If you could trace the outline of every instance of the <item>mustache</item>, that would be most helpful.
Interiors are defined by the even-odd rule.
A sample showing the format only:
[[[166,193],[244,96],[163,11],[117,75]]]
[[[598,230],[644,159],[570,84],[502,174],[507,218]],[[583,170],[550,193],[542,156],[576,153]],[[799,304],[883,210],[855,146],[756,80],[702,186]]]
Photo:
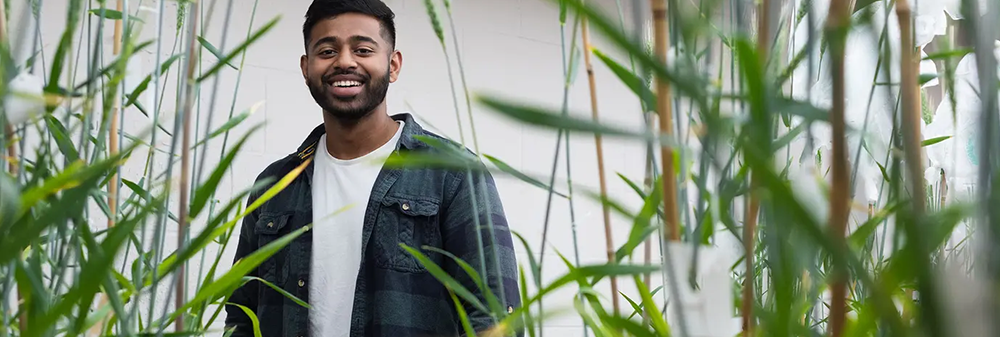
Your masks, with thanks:
[[[333,81],[332,77],[340,75],[352,75],[357,76],[361,78],[366,82],[370,80],[370,76],[360,73],[354,71],[346,70],[336,70],[325,74],[321,76],[321,80],[326,83]]]

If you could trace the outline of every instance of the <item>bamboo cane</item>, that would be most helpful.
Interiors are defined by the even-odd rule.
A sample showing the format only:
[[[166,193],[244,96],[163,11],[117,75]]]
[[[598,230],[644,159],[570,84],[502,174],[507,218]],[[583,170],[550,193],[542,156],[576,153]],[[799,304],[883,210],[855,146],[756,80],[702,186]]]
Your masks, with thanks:
[[[590,42],[586,17],[581,17],[581,30],[586,71],[588,79],[590,94],[590,100],[592,111],[592,117],[595,122],[599,119],[598,105],[596,91],[596,82],[590,55],[592,48]],[[615,251],[610,222],[610,214],[608,205],[605,203],[602,208],[606,242],[606,252],[609,263],[615,263]],[[595,134],[595,141],[597,158],[600,190],[601,195],[607,195],[603,153],[602,138],[600,134]],[[615,277],[610,277],[614,314],[618,314],[619,310],[619,294],[617,280]]]
[[[896,13],[899,21],[901,46],[900,50],[901,74],[900,80],[901,110],[903,128],[904,152],[906,164],[912,183],[912,198],[914,215],[916,220],[925,210],[925,188],[923,182],[922,148],[920,144],[920,96],[917,75],[919,71],[919,60],[915,54],[912,25],[912,10],[908,0],[898,0],[896,6]],[[913,300],[913,290],[909,288],[906,292],[907,298]],[[910,317],[911,313],[904,306],[903,317]]]
[[[677,221],[677,191],[674,167],[674,150],[670,146],[661,147],[663,182],[664,222],[668,241],[679,241],[680,237],[679,228]],[[654,48],[658,59],[665,64],[668,62],[668,52],[670,45],[667,23],[668,8],[665,0],[653,0],[651,5],[654,24]],[[666,78],[657,77],[657,108],[660,132],[669,135],[673,135],[672,102],[669,83]]]
[[[113,172],[108,185],[108,193],[107,202],[109,213],[107,224],[109,229],[114,226],[117,210],[116,196],[118,192],[117,183],[117,173]],[[109,156],[114,156],[118,151],[118,137],[115,136],[119,133],[118,120],[118,112],[120,108],[119,100],[115,100],[112,109],[109,134]],[[118,56],[121,50],[122,20],[115,20],[114,27],[112,44],[113,50],[113,55]],[[96,325],[90,329],[91,333],[96,336],[100,334],[109,322],[110,317],[107,317],[102,320],[102,324]],[[108,298],[103,293],[99,293],[100,300],[99,308],[107,304]],[[122,0],[116,0],[116,10],[120,12],[123,10],[123,5]]]
[[[7,122],[4,128],[5,138],[9,143],[7,149],[9,158],[7,171],[13,176],[16,176],[18,168],[16,161],[17,155],[17,151],[14,142],[11,142],[14,136],[14,128]],[[4,1],[0,0],[0,44],[7,44],[7,40],[6,9]],[[27,315],[26,310],[21,310],[18,321],[20,331],[26,331],[27,327]],[[21,303],[23,297],[18,287],[16,294],[16,303]]]
[[[196,34],[199,16],[198,1],[192,1],[189,43],[189,58],[186,71],[185,105],[183,111],[183,119],[181,168],[178,224],[177,249],[181,249],[185,240],[188,223],[188,204],[190,164],[190,143],[192,106],[194,102],[193,92],[195,71],[197,66],[196,47]],[[187,274],[185,264],[181,263],[177,272],[177,281],[175,291],[175,309],[180,311],[184,304],[184,298]],[[175,322],[175,332],[184,331],[184,317],[182,313]]]
[[[13,127],[9,123],[5,125],[4,132],[6,133],[5,137],[8,142],[7,151],[9,159],[7,169],[10,174],[15,177],[18,175],[18,166],[16,161],[17,153],[15,143],[11,141],[15,135]],[[26,331],[28,321],[27,310],[20,310],[20,314],[18,318],[19,328],[21,332]],[[16,296],[16,303],[21,304],[23,297],[20,288],[17,288]],[[5,35],[5,26],[0,25],[0,43],[5,43],[4,38],[1,36]],[[0,17],[4,16],[4,5],[2,0],[0,0]]]
[[[120,100],[114,100],[111,116],[109,138],[109,156],[113,156],[117,154],[119,145],[117,134],[119,134],[119,122],[118,118],[120,107]],[[117,172],[112,174],[108,189],[108,198],[109,216],[107,220],[107,224],[109,228],[114,226],[117,210],[117,204],[116,202],[118,190],[117,179]],[[113,55],[118,56],[121,50],[122,30],[122,23],[123,19],[119,20],[115,20],[113,38]],[[123,8],[123,0],[116,0],[116,10],[121,12]]]
[[[833,96],[830,117],[832,133],[832,186],[830,200],[829,220],[830,236],[839,247],[846,248],[845,233],[850,207],[848,192],[849,176],[847,161],[844,114],[845,114],[845,88],[844,65],[846,37],[850,22],[850,4],[848,0],[831,1],[826,27],[827,33],[830,37],[831,65],[831,73],[833,77]],[[830,330],[833,337],[842,336],[846,313],[846,287],[848,277],[846,267],[837,263],[834,267],[833,276],[831,280],[831,297]]]
[[[745,269],[742,293],[742,326],[743,336],[748,337],[753,336],[754,325],[753,314],[755,287],[754,257],[758,214],[759,214],[759,200],[755,193],[750,193],[749,201],[745,211],[743,232]],[[757,51],[763,66],[768,65],[768,57],[770,50],[770,15],[771,0],[763,0],[758,11]],[[758,179],[755,174],[751,174],[751,191],[758,186]]]

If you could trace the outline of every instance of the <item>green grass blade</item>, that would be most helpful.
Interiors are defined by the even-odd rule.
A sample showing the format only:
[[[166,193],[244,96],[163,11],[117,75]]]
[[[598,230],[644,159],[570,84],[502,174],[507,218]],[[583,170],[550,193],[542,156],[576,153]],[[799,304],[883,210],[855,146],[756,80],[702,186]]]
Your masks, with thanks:
[[[139,107],[137,100],[140,95],[147,90],[149,85],[152,80],[153,74],[150,74],[145,77],[127,97],[124,107],[126,108],[134,104]],[[175,54],[166,59],[160,66],[158,70],[158,75],[162,75],[167,72],[174,62],[181,58],[183,54]],[[144,113],[148,118],[148,114]]]
[[[239,55],[251,45],[276,25],[280,18],[279,16],[266,23],[260,28],[249,38],[241,43],[228,54],[206,72],[197,78],[195,82],[199,83],[212,76]]]
[[[630,336],[641,337],[648,337],[665,336],[663,335],[658,335],[640,322],[638,322],[618,316],[606,315],[598,318],[607,326],[615,331],[626,331]]]
[[[224,61],[225,57],[220,50],[219,50],[213,45],[208,41],[201,36],[198,36],[197,39],[200,44],[207,50],[212,54],[217,57],[218,60],[231,68],[235,70],[240,70],[229,61]]]
[[[484,304],[466,288],[436,264],[419,251],[403,243],[399,243],[400,247],[416,258],[420,263],[428,272],[449,289],[454,291],[456,294],[475,307],[485,313],[490,312]]]
[[[653,327],[659,336],[670,336],[670,329],[663,317],[663,314],[655,303],[649,290],[646,284],[642,282],[639,275],[633,275],[634,282],[641,295],[643,308],[648,311],[648,316],[649,316]]]
[[[951,138],[951,136],[940,136],[942,137],[937,137],[924,140],[921,142],[921,146],[924,147],[930,146],[941,142],[947,140]]]
[[[629,315],[628,319],[630,319],[636,315],[641,314],[642,312],[642,307],[623,292],[619,291],[619,294],[628,301],[630,305],[633,309],[633,312]]]
[[[176,268],[187,259],[195,255],[200,248],[193,248],[207,243],[210,240],[221,235],[230,228],[234,226],[243,218],[251,212],[255,210],[286,188],[307,167],[311,160],[310,158],[296,168],[292,170],[272,186],[252,203],[238,216],[210,232],[203,232],[204,237],[200,236],[190,244],[186,250],[179,254],[175,254],[168,257],[161,263],[157,270],[157,275],[165,275]],[[149,285],[152,281],[152,274],[146,278],[144,284]],[[217,221],[223,219],[220,217],[215,217]]]
[[[546,191],[549,191],[549,186],[546,184],[517,170],[501,160],[492,156],[483,154],[483,156],[496,166],[500,170],[536,187],[538,187]],[[554,190],[553,193],[564,198],[570,198],[565,194]]]
[[[262,334],[260,330],[260,325],[259,320],[255,313],[250,309],[242,305],[230,302],[226,302],[226,305],[231,305],[236,306],[242,310],[249,318],[251,320],[253,331],[255,337],[262,337]]]
[[[46,115],[44,119],[48,130],[55,140],[58,147],[68,162],[74,162],[80,158],[77,148],[69,137],[69,133],[63,124],[52,115]]]
[[[452,290],[448,288],[448,293],[452,299],[459,317],[459,319],[465,332],[465,336],[476,336],[475,331],[472,326],[468,316],[464,308]]]
[[[444,45],[444,36],[442,27],[438,16],[435,8],[431,0],[424,0],[424,4],[433,29],[438,40],[440,44]]]
[[[644,131],[632,131],[617,127],[609,126],[592,120],[572,116],[581,114],[570,113],[566,115],[542,108],[502,100],[494,97],[480,96],[476,99],[488,108],[510,118],[530,125],[552,129],[561,129],[578,132],[601,134],[607,136],[616,136],[633,139],[658,142],[663,146],[673,147],[676,151],[685,150],[688,148],[668,135],[659,135]]]
[[[104,9],[93,9],[87,12],[91,14],[104,19],[113,20],[123,20],[123,12],[116,10],[108,9]],[[129,15],[128,21],[134,20],[140,22],[144,21],[135,16]]]
[[[484,284],[482,279],[478,272],[470,265],[453,254],[447,251],[431,246],[423,246],[422,248],[429,251],[437,252],[450,258],[464,270],[476,284],[481,291],[482,290],[493,315],[496,317],[500,317],[507,313],[500,304],[497,297],[493,293],[491,289],[488,285]]]
[[[231,289],[240,283],[247,274],[280,250],[297,238],[312,228],[312,223],[279,238],[264,246],[247,256],[234,263],[230,270],[225,274],[200,289],[193,298],[175,312],[171,314],[168,320],[162,324],[168,324],[172,322],[189,309],[206,301],[213,301],[221,297],[226,295],[226,291]]]
[[[233,117],[210,134],[207,138],[200,140],[194,145],[191,147],[196,147],[208,141],[226,133],[244,121],[259,109],[259,108],[263,103],[262,101],[255,104],[240,114]]]
[[[515,231],[510,232],[521,242],[525,249],[528,256],[529,263],[529,267],[531,268],[532,275],[535,285],[541,288],[541,271],[538,262],[535,257],[530,247],[527,242],[522,235]]]
[[[282,295],[291,300],[295,303],[305,308],[309,309],[313,308],[310,305],[292,294],[277,286],[270,282],[258,277],[245,276],[243,281],[258,281],[271,288]]]
[[[593,48],[593,53],[599,59],[617,76],[619,80],[635,93],[639,98],[643,100],[644,106],[649,107],[656,107],[656,95],[646,85],[643,79],[636,75],[604,53],[597,48]]]
[[[263,127],[258,125],[245,134],[233,147],[219,163],[210,175],[208,179],[200,186],[196,190],[190,206],[190,218],[195,219],[201,213],[208,201],[214,194],[218,186],[226,172],[231,169],[231,166],[236,156],[240,151],[245,143],[257,128]]]

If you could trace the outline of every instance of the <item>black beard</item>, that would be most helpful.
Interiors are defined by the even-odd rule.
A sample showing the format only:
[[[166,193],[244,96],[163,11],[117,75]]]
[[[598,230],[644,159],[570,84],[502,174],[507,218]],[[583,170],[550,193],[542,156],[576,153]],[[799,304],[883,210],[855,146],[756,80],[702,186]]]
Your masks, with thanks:
[[[327,83],[329,83],[323,75],[318,81],[314,80],[309,82],[309,89],[312,96],[318,105],[327,113],[333,117],[344,122],[355,122],[367,116],[373,112],[377,106],[383,102],[387,92],[390,74],[387,70],[383,77],[365,78],[363,91],[354,97],[344,99],[333,96],[329,91]],[[329,76],[343,74],[343,72],[337,72]]]

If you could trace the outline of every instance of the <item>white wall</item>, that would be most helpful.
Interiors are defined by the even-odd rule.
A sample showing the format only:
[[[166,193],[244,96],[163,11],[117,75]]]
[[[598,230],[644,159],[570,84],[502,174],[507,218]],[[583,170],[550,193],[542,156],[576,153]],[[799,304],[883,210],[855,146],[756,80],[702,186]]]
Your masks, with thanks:
[[[294,150],[312,128],[321,123],[321,112],[307,91],[298,68],[302,47],[301,25],[309,0],[278,1],[261,0],[254,21],[254,28],[279,15],[282,21],[248,51],[235,105],[237,113],[263,100],[263,105],[230,137],[230,145],[253,124],[264,123],[264,127],[251,139],[216,194],[223,204],[235,193],[249,187],[263,167]],[[559,13],[554,2],[543,0],[466,0],[453,2],[459,47],[472,93],[487,92],[558,108],[562,100],[562,82]],[[425,127],[457,140],[459,135],[446,62],[422,1],[388,0],[397,17],[398,45],[404,60],[399,81],[391,85],[387,99],[390,113],[409,111],[418,116]],[[481,152],[500,158],[519,170],[544,177],[550,173],[556,141],[556,131],[521,125],[475,104],[473,110]],[[581,193],[584,188],[598,191],[598,175],[594,137],[575,133],[570,144],[573,182],[577,185],[575,205],[581,264],[606,262],[601,205]],[[527,238],[535,254],[539,253],[547,192],[509,177],[498,176],[498,186],[510,225]],[[615,174],[620,173],[639,183],[644,175],[644,147],[638,141],[604,138],[604,150],[607,185],[611,196],[637,212],[642,202]],[[595,59],[594,67],[601,120],[637,129],[642,126],[637,98]],[[552,202],[548,251],[545,256],[545,280],[553,280],[566,270],[552,248],[572,259],[573,251],[568,202],[557,197]],[[51,66],[51,58],[65,25],[67,0],[44,0],[41,41],[46,55],[46,66]],[[569,310],[545,325],[547,336],[582,335],[581,322],[572,311],[572,289],[567,288],[546,301],[548,309]],[[236,0],[224,49],[229,50],[245,37],[254,1]],[[238,72],[228,68],[222,70],[212,128],[226,121]],[[590,102],[585,73],[581,66],[569,97],[570,111],[582,117],[590,117]],[[171,54],[177,2],[167,1],[164,21],[163,60]],[[220,48],[226,1],[217,1],[206,38]],[[167,94],[163,109],[163,126],[173,126],[176,70],[166,80]],[[625,242],[632,223],[612,213],[612,225],[615,247]],[[150,120],[133,108],[126,111],[125,128],[133,132],[150,125]],[[156,37],[156,12],[143,11],[143,40]],[[466,139],[471,149],[471,136],[456,63],[455,78]],[[155,45],[139,53],[142,76],[151,71],[156,61]],[[209,80],[201,89],[201,127],[206,123],[213,82]],[[593,45],[621,61],[628,61],[592,30]],[[141,175],[144,157],[134,156],[124,174],[126,178]],[[565,148],[561,149],[556,181],[565,192]],[[14,0],[12,30],[23,25],[21,0]],[[211,171],[218,159],[220,146],[214,144],[204,170]],[[637,298],[629,277],[620,280],[620,289],[633,298]],[[107,21],[104,50],[110,60],[111,21]],[[611,16],[617,16],[614,0],[598,0]],[[445,26],[449,54],[455,51],[449,27]],[[606,296],[611,296],[607,280],[595,287]],[[158,147],[169,150],[169,139],[161,132]],[[216,61],[206,53],[202,65],[207,69]],[[630,1],[623,1],[625,18],[631,17]],[[160,4],[154,0],[143,1],[141,5],[154,9]],[[519,263],[527,265],[526,255],[519,245]],[[231,261],[235,240],[222,259]],[[173,243],[177,229],[169,228],[168,238]],[[161,171],[166,157],[158,156],[157,165]],[[140,2],[132,0],[128,3],[132,11]],[[622,310],[632,311],[622,300]],[[165,298],[161,291],[157,303]],[[654,261],[658,249],[654,244]]]

